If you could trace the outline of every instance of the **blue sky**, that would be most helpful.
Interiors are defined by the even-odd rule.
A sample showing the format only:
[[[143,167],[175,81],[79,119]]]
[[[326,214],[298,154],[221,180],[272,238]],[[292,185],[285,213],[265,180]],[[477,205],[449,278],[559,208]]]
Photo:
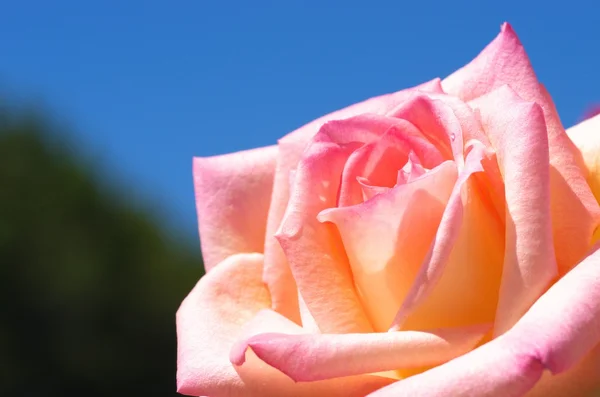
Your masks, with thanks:
[[[0,94],[20,101],[40,103],[74,132],[76,142],[90,157],[92,163],[129,190],[133,204],[147,202],[177,230],[188,236],[197,236],[191,172],[191,157],[212,155],[275,143],[277,138],[322,114],[375,95],[396,91],[438,76],[442,78],[474,57],[498,33],[502,21],[510,22],[526,47],[539,77],[553,96],[566,127],[574,123],[589,104],[600,101],[600,4],[597,0],[560,2],[556,1],[273,1],[269,2],[184,0],[174,1],[70,1],[22,0],[5,3],[0,13]]]

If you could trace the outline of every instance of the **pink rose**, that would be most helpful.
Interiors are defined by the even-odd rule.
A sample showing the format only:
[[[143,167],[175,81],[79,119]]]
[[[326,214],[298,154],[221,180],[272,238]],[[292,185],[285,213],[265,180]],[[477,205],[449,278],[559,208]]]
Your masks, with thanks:
[[[570,131],[581,153],[565,133],[549,95],[536,78],[525,51],[511,27],[505,23],[498,37],[472,62],[443,80],[436,79],[414,88],[374,98],[320,118],[283,137],[275,146],[215,157],[194,159],[194,176],[200,233],[207,272],[178,310],[178,392],[189,395],[217,397],[262,396],[581,396],[600,391],[600,252],[593,249],[600,220],[600,207],[592,192],[600,192],[600,118],[591,119]]]

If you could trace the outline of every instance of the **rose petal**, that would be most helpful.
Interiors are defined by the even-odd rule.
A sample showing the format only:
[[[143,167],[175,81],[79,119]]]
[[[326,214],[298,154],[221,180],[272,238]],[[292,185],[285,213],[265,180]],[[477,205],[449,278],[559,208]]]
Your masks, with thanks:
[[[562,275],[582,258],[591,246],[592,234],[600,222],[600,208],[594,199],[582,173],[575,149],[567,137],[550,96],[537,79],[524,48],[510,25],[506,23],[502,25],[501,33],[470,63],[443,80],[442,84],[444,91],[465,101],[473,100],[505,85],[510,86],[523,100],[536,103],[542,107],[547,127],[551,168],[551,201],[554,241],[558,266]]]
[[[484,128],[496,152],[499,164],[505,183],[506,213],[506,239],[502,280],[495,326],[495,335],[499,334],[510,328],[537,299],[546,289],[558,273],[554,252],[550,206],[550,176],[547,132],[543,113],[539,105],[522,101],[511,88],[504,86],[477,100],[477,107],[480,111]],[[500,107],[503,111],[497,112]]]
[[[299,337],[310,336],[305,334],[306,330],[301,328],[289,320],[270,310],[263,310],[244,326],[239,341],[231,348],[230,359],[239,375],[250,390],[255,392],[255,396],[334,396],[344,397],[348,396],[361,397],[390,383],[395,380],[375,375],[367,375],[349,376],[341,378],[297,383],[272,366],[268,365],[256,355],[251,349],[247,349],[247,341],[257,338],[264,338],[265,332],[272,332],[293,337],[295,334]],[[288,356],[287,360],[292,361],[296,358]]]
[[[454,113],[451,107],[446,104],[443,100],[433,98],[426,94],[421,94],[414,96],[391,111],[388,115],[394,117],[408,121],[418,128],[427,139],[434,145],[445,160],[454,159],[458,166],[460,171],[464,165],[463,148],[463,133],[460,121]],[[425,161],[424,156],[418,155],[424,162],[425,167],[432,168]]]
[[[326,115],[307,124],[282,138],[279,142],[279,152],[273,188],[273,194],[269,211],[267,226],[267,234],[264,251],[265,255],[264,278],[270,290],[275,310],[298,322],[300,321],[297,297],[295,293],[296,287],[287,261],[279,244],[273,236],[280,227],[290,196],[288,176],[290,171],[296,168],[303,152],[309,142],[315,135],[322,125],[331,120],[345,119],[362,114],[369,113],[384,115],[416,92],[442,93],[440,79],[436,78],[419,86],[394,93],[373,98]]]
[[[533,356],[516,350],[509,344],[504,342],[501,338],[480,347],[471,352],[425,372],[400,381],[369,394],[368,397],[521,397],[527,393],[540,378],[544,369],[543,364]]]
[[[447,161],[422,177],[410,183],[394,187],[387,192],[359,205],[327,209],[319,214],[317,218],[322,222],[333,222],[339,231],[351,265],[353,278],[372,323],[377,331],[387,330],[410,288],[437,229],[445,207],[456,180],[457,172],[453,162]],[[415,233],[415,224],[418,224],[418,233]]]
[[[373,98],[326,115],[303,126],[282,138],[278,145],[279,149],[271,202],[268,217],[264,251],[265,255],[264,279],[268,286],[271,293],[274,309],[297,322],[300,322],[299,310],[295,283],[287,261],[279,243],[274,237],[281,224],[290,197],[289,180],[290,171],[296,168],[303,152],[307,145],[325,123],[332,120],[346,119],[358,115],[368,113],[383,115],[417,91],[435,93],[442,93],[440,79],[437,78],[416,87]]]
[[[587,173],[587,180],[596,199],[600,203],[600,115],[586,120],[568,129],[567,134],[580,152],[583,158]]]
[[[360,184],[362,191],[363,197],[363,201],[369,200],[375,196],[379,194],[384,193],[390,190],[390,188],[381,186],[375,186],[367,179],[359,176],[356,181]]]
[[[477,187],[470,177],[475,173],[484,171],[481,162],[488,156],[482,144],[472,140],[472,148],[467,156],[464,169],[459,175],[450,197],[433,241],[413,283],[393,321],[391,329],[426,329],[484,323],[493,321],[501,272],[503,240],[494,210],[487,205],[479,196]]]
[[[295,176],[296,181],[287,211],[276,237],[280,243],[285,253],[299,290],[309,310],[322,332],[326,333],[371,332],[372,328],[356,294],[347,258],[335,227],[329,224],[322,224],[316,220],[317,214],[324,209],[335,206],[343,167],[353,149],[352,145],[342,147],[334,142],[326,142],[327,135],[319,133],[319,138],[307,150],[298,166]]]
[[[481,325],[463,328],[453,328],[427,331],[411,331],[358,334],[343,334],[339,335],[325,334],[292,335],[279,333],[267,333],[256,335],[242,342],[240,349],[251,348],[260,359],[283,372],[297,382],[304,381],[313,381],[346,376],[372,373],[405,368],[414,368],[440,364],[470,351],[491,327],[491,325]]]
[[[600,341],[600,250],[596,249],[547,291],[509,331],[490,342],[452,361],[371,394],[370,397],[400,396],[429,396],[444,397],[469,396],[473,395],[491,397],[522,396],[534,386],[546,368],[555,375],[573,368],[594,350]],[[578,385],[574,384],[566,390],[576,389]],[[598,386],[587,384],[592,391]],[[564,395],[579,395],[571,392]]]
[[[224,155],[204,158],[194,158],[193,167],[198,223],[205,269],[209,271],[218,263],[233,254],[245,252],[262,252],[264,247],[266,222],[271,196],[277,151],[277,146],[268,147]]]
[[[600,372],[600,343],[582,360],[576,365],[564,372],[554,375],[546,370],[541,379],[527,395],[527,397],[562,397],[566,396],[597,397],[600,393],[600,378],[598,375]]]
[[[379,138],[363,146],[352,153],[349,158],[343,170],[341,189],[338,202],[338,206],[342,207],[362,203],[362,188],[357,178],[362,177],[366,178],[377,186],[390,187],[394,185],[398,169],[404,165],[408,157],[408,145],[402,140],[397,138],[397,135],[392,132],[392,127]]]
[[[245,386],[228,360],[229,350],[239,335],[242,325],[251,319],[259,310],[270,307],[269,293],[261,281],[262,254],[237,254],[226,259],[200,280],[183,302],[177,313],[178,363],[177,376],[178,392],[189,395],[229,396],[240,395],[244,392]]]

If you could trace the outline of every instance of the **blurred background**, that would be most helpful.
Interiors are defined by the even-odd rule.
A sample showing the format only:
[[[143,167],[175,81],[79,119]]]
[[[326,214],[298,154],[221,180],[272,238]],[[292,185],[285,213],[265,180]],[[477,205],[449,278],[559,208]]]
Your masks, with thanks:
[[[276,139],[315,117],[369,97],[402,89],[438,76],[443,77],[472,59],[499,31],[501,22],[510,21],[526,48],[539,77],[553,96],[565,126],[571,126],[600,99],[600,11],[596,1],[571,1],[561,4],[514,1],[492,2],[403,2],[313,1],[260,2],[226,1],[106,1],[99,2],[24,0],[0,4],[0,314],[0,396],[102,396],[175,395],[176,340],[174,318],[178,305],[203,273],[198,239],[191,172],[191,157],[212,155],[276,143]]]

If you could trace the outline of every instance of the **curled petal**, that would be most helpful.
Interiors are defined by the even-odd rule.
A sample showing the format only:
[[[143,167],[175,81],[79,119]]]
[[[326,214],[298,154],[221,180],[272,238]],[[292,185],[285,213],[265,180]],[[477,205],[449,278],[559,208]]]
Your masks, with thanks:
[[[407,368],[414,368],[440,364],[470,351],[491,327],[489,324],[462,328],[433,330],[429,331],[410,331],[358,334],[318,334],[296,335],[269,333],[256,335],[242,342],[236,349],[240,353],[249,347],[262,360],[281,371],[296,381],[312,381]],[[242,359],[239,353],[235,358]]]
[[[264,361],[251,349],[247,349],[247,340],[263,339],[267,332],[301,338],[311,336],[306,334],[306,330],[277,313],[270,310],[263,310],[244,326],[237,341],[230,350],[230,360],[239,376],[253,393],[251,396],[291,396],[308,397],[321,396],[344,397],[362,397],[371,392],[391,383],[394,379],[371,374],[350,376],[334,379],[318,380],[311,382],[296,382],[288,377],[277,368]],[[280,358],[291,362],[296,360],[297,356],[289,356]]]

